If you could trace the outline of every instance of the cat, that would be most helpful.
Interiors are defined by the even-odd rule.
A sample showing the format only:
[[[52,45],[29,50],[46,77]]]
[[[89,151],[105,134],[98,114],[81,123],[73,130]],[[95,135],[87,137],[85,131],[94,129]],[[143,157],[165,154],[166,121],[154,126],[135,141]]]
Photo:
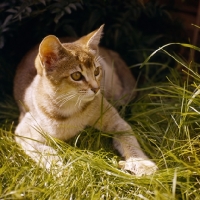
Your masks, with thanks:
[[[91,126],[97,129],[113,134],[113,142],[114,146],[125,160],[119,163],[120,167],[138,176],[153,174],[157,169],[156,164],[147,157],[143,152],[130,126],[120,116],[116,108],[107,101],[112,100],[117,101],[121,105],[128,102],[135,96],[135,92],[130,93],[134,88],[136,84],[135,80],[127,66],[117,53],[113,51],[99,47],[99,43],[103,32],[103,24],[100,28],[72,42],[62,43],[56,36],[52,35],[46,36],[41,43],[29,52],[21,61],[17,69],[14,81],[14,97],[18,104],[20,110],[19,123],[16,128],[15,133],[15,140],[24,150],[27,154],[41,166],[49,169],[53,166],[60,167],[65,164],[55,149],[46,142],[45,133],[51,137],[66,141],[76,135],[87,126]]]

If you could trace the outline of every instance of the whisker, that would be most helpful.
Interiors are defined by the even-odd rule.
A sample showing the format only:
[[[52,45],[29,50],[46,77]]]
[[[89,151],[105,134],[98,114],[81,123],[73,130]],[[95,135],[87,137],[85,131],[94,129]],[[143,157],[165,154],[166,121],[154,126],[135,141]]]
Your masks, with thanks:
[[[80,109],[82,98],[83,100],[84,96],[83,94],[81,99],[80,97],[79,106],[78,106]]]
[[[79,93],[85,94],[87,92],[85,91],[79,91]]]
[[[61,103],[59,107],[63,106],[66,102],[72,99],[77,95],[75,94],[73,95],[71,95],[66,98],[62,99]]]
[[[78,94],[73,94],[71,95],[67,95],[65,96],[60,100],[57,102],[61,102],[68,99],[77,95]]]
[[[99,56],[95,58],[95,61],[98,62],[100,58],[100,56]]]
[[[97,62],[99,62],[105,58],[105,57],[98,56],[95,60]]]
[[[72,95],[76,93],[72,92],[67,92],[69,93],[64,93],[58,96],[56,99],[57,100],[61,98],[70,94],[72,94]]]
[[[74,94],[70,95],[65,97],[67,98],[63,98],[56,102],[59,103],[68,99],[72,97],[76,96],[76,94]]]
[[[76,94],[71,94],[73,95],[69,95],[63,96],[64,97],[56,102],[59,103],[66,100],[66,99],[70,98]]]
[[[77,105],[81,96],[80,94],[76,102],[75,107]]]
[[[54,96],[56,94],[59,88],[57,88],[54,92]]]

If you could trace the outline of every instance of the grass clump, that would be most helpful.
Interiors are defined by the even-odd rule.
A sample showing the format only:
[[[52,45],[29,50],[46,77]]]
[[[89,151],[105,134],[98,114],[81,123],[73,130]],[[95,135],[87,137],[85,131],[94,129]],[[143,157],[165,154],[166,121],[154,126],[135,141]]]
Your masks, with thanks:
[[[200,124],[200,99],[199,97],[200,89],[199,85],[200,79],[198,72],[198,65],[192,62],[188,64],[183,60],[177,56],[169,54],[169,56],[173,57],[182,68],[181,74],[174,69],[170,69],[170,73],[165,82],[159,83],[152,82],[148,79],[148,83],[138,88],[139,95],[135,102],[127,106],[128,113],[125,118],[132,126],[143,149],[157,164],[159,169],[154,175],[150,176],[136,177],[118,168],[118,162],[121,158],[116,153],[113,149],[110,143],[111,138],[107,135],[91,128],[84,130],[75,138],[71,140],[69,144],[58,141],[55,148],[60,149],[60,154],[66,161],[66,165],[62,170],[62,176],[57,177],[52,170],[49,172],[41,168],[35,163],[18,147],[13,138],[14,134],[12,121],[15,121],[17,114],[16,105],[10,100],[0,105],[3,108],[8,106],[9,110],[1,109],[1,122],[3,118],[7,120],[1,123],[0,136],[0,199],[64,199],[130,199],[147,200],[151,199],[166,200],[173,199],[196,200],[200,198],[200,162],[199,158],[200,148],[199,136]],[[148,69],[149,59],[143,64],[147,65],[147,70],[151,70],[151,64]],[[168,54],[164,49],[159,49]],[[196,46],[195,50],[200,50]],[[7,113],[13,113],[11,116]]]

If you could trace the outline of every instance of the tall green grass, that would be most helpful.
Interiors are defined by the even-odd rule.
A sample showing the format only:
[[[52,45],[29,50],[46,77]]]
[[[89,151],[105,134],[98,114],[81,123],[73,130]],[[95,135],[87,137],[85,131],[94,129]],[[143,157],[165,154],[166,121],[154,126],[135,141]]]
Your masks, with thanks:
[[[139,95],[135,101],[126,107],[127,113],[124,117],[131,125],[144,151],[157,163],[159,170],[154,174],[150,176],[137,177],[119,169],[118,166],[119,156],[110,143],[111,138],[107,135],[91,128],[82,131],[77,137],[72,139],[68,144],[57,140],[55,148],[59,149],[61,156],[66,159],[66,166],[61,171],[63,176],[57,177],[53,171],[47,171],[42,169],[27,156],[14,141],[13,137],[18,113],[13,100],[9,98],[3,103],[0,104],[1,119],[0,140],[0,199],[37,199],[41,200],[46,199],[52,200],[79,199],[90,199],[94,200],[105,199],[122,199],[126,200],[130,199],[147,200],[151,199],[166,200],[173,200],[178,199],[191,200],[200,199],[200,143],[199,139],[200,125],[200,76],[198,73],[198,64],[193,62],[188,63],[176,55],[169,54],[163,47],[159,49],[173,58],[178,64],[182,66],[182,72],[171,68],[165,64],[158,64],[157,69],[169,67],[170,73],[165,82],[157,83],[147,78],[148,82],[138,88]],[[144,68],[152,69],[151,60],[152,54],[143,64]],[[199,51],[200,49],[191,45],[181,44],[177,44],[187,47],[192,48]]]

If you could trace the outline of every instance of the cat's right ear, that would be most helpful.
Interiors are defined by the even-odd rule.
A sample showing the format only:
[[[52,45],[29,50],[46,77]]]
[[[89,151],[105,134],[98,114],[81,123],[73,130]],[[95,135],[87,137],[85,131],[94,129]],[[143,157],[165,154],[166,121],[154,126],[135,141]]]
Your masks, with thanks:
[[[103,33],[104,24],[100,26],[100,28],[87,35],[87,36],[85,37],[90,39],[88,40],[86,45],[89,49],[89,52],[95,55],[96,54],[98,50],[98,46],[100,42],[101,37]]]
[[[47,71],[51,70],[55,67],[55,63],[59,60],[59,55],[63,48],[63,47],[59,40],[56,36],[52,35],[49,35],[44,38],[40,44],[39,49],[39,56],[41,64]]]
[[[96,30],[82,37],[76,42],[80,42],[82,46],[84,46],[91,54],[96,55],[96,54],[98,51],[98,47],[101,37],[103,33],[104,24],[100,26],[99,29]]]

